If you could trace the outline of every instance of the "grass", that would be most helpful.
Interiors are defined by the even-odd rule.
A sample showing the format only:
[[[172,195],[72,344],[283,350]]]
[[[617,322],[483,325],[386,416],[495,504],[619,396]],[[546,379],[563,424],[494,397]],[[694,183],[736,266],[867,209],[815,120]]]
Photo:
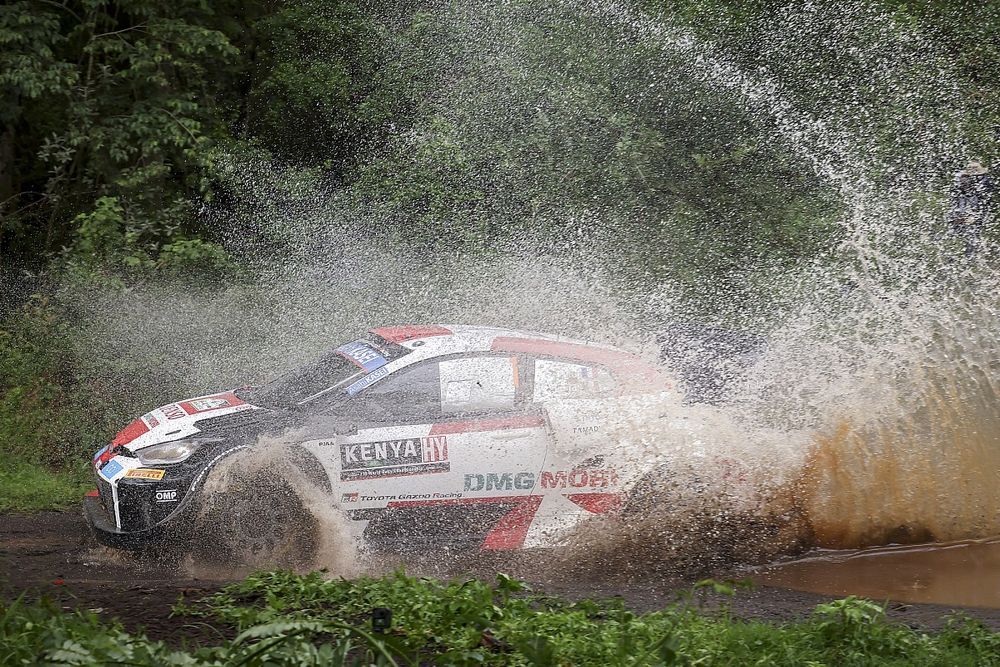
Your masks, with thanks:
[[[779,624],[733,619],[726,613],[704,614],[692,600],[639,615],[625,609],[620,600],[570,602],[532,594],[523,583],[499,574],[493,586],[476,580],[447,582],[395,574],[376,579],[328,580],[320,573],[301,576],[283,571],[258,574],[177,612],[195,617],[192,622],[227,624],[239,634],[216,645],[181,650],[124,631],[120,625],[103,623],[86,612],[65,613],[52,605],[15,603],[0,607],[0,664],[85,664],[262,666],[267,665],[389,665],[662,666],[675,665],[916,666],[1000,665],[1000,635],[969,619],[955,618],[941,632],[925,633],[887,620],[881,605],[852,597],[818,606],[812,616],[797,622]],[[373,625],[374,609],[391,610],[391,621],[381,634]]]
[[[94,487],[94,482],[88,466],[84,463],[77,467],[61,470],[53,470],[45,466],[2,458],[0,462],[0,513],[23,512],[64,509],[79,504],[85,491]]]

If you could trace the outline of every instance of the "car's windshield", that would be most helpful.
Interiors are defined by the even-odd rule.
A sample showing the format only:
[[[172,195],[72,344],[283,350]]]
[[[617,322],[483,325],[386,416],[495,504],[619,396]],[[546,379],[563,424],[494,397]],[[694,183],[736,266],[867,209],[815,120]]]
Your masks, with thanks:
[[[238,392],[243,399],[262,407],[292,407],[303,400],[345,380],[363,374],[364,370],[332,350],[310,363],[275,379],[260,387]]]
[[[410,350],[399,346],[388,344],[379,337],[368,340],[361,340],[346,344],[336,349],[325,353],[313,362],[292,371],[260,387],[238,391],[241,398],[261,407],[278,408],[292,407],[324,391],[336,388],[379,368]]]

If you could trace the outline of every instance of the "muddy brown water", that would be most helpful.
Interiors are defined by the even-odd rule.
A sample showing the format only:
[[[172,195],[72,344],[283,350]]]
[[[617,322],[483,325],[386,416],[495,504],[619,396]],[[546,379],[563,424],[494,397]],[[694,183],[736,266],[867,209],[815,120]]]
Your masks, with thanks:
[[[851,551],[821,551],[799,560],[761,569],[752,578],[760,584],[834,596],[856,595],[878,600],[1000,609],[1000,536],[988,539],[959,541],[948,543],[885,547]]]

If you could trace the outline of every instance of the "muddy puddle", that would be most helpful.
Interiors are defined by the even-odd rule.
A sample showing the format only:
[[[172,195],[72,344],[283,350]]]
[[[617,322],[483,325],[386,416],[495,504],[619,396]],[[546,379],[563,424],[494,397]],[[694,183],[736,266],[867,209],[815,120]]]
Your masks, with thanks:
[[[759,569],[752,578],[759,584],[837,596],[857,595],[877,600],[993,608],[1000,608],[1000,536],[984,540],[964,541],[940,544],[883,547],[854,551],[820,551],[800,560]]]

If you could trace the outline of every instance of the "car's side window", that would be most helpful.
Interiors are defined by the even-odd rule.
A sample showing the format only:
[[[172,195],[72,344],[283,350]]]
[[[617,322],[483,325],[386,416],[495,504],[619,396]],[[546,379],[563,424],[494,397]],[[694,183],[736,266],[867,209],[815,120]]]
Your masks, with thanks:
[[[533,398],[536,403],[550,400],[580,398],[593,398],[607,395],[615,390],[616,383],[611,373],[605,368],[549,359],[536,359],[534,363],[534,389]]]
[[[478,357],[464,357],[440,361],[441,401],[441,409],[444,414],[483,413],[508,411],[515,407],[518,376],[517,357],[501,356],[482,356]]]
[[[442,416],[502,412],[515,409],[518,372],[517,357],[507,356],[472,356],[425,362],[399,371],[366,389],[351,403],[355,412],[369,418],[381,421],[406,418],[417,418],[431,421]]]
[[[435,362],[426,362],[399,371],[366,389],[356,400],[351,402],[357,411],[370,418],[381,420],[416,417],[432,420],[440,415],[442,402],[439,364]]]

